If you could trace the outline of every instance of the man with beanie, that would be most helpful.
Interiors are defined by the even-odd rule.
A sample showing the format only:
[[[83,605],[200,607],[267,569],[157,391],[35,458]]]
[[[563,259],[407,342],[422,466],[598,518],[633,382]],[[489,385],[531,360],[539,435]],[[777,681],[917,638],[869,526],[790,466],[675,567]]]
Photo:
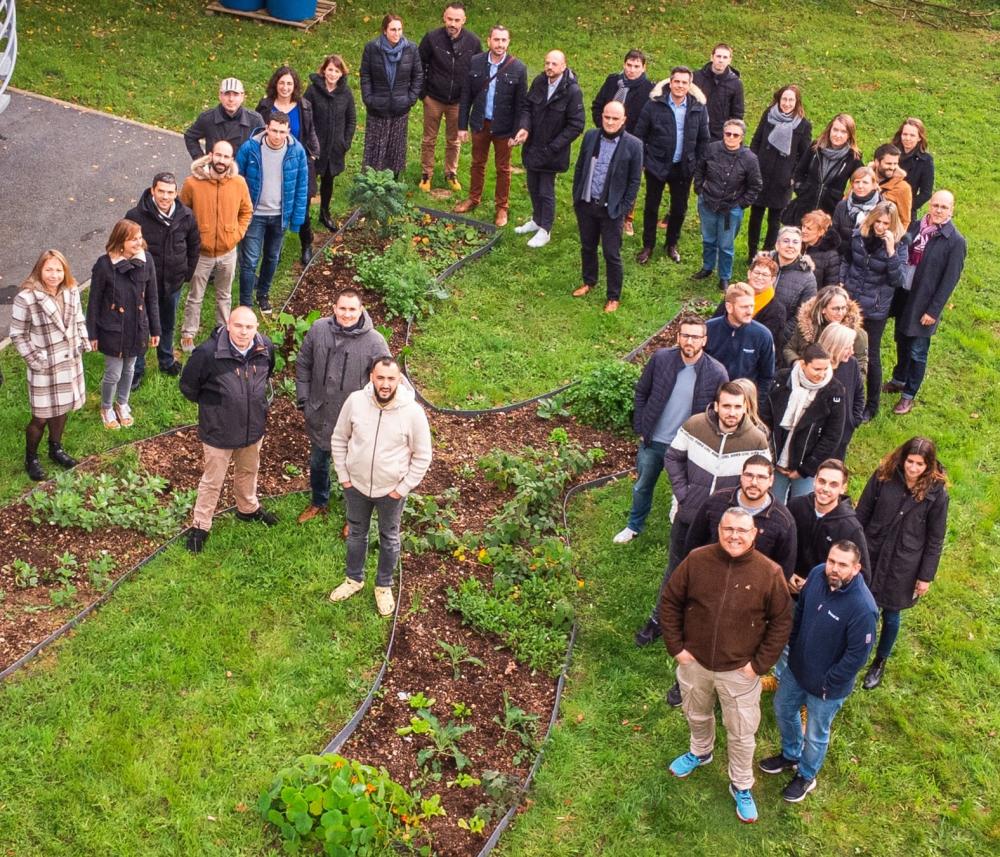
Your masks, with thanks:
[[[235,153],[254,131],[264,126],[261,114],[243,107],[245,96],[244,84],[237,78],[230,77],[221,81],[219,89],[219,105],[201,113],[195,121],[184,133],[184,142],[192,159],[197,159],[212,151],[215,142],[219,140],[227,140]]]

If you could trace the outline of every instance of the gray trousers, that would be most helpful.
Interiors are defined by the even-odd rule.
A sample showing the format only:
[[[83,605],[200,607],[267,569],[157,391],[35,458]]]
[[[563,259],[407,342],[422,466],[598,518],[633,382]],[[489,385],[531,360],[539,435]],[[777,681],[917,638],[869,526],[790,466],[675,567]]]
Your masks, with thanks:
[[[120,404],[127,404],[129,399],[136,357],[123,358],[104,355],[105,366],[101,384],[101,407],[105,410],[111,409],[114,401]]]
[[[406,497],[395,499],[387,495],[376,498],[369,498],[354,487],[344,489],[345,510],[349,529],[347,540],[346,576],[357,581],[364,581],[364,570],[372,512],[378,510],[379,540],[379,552],[375,585],[382,587],[392,586],[394,570],[400,555],[400,524]]]

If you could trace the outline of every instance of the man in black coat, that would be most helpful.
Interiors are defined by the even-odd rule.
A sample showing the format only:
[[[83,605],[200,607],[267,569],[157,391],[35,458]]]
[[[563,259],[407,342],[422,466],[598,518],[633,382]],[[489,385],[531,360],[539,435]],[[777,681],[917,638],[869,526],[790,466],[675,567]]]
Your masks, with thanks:
[[[546,54],[543,73],[534,79],[528,92],[517,131],[511,145],[525,144],[522,156],[533,213],[529,220],[514,230],[518,234],[533,234],[527,245],[535,249],[549,242],[555,215],[555,176],[569,169],[571,143],[585,130],[585,112],[582,93],[574,73],[568,68],[565,54],[555,49]]]
[[[929,201],[929,213],[923,218],[912,223],[909,230],[910,237],[909,264],[913,266],[910,290],[897,290],[892,314],[896,316],[895,334],[897,361],[885,390],[902,394],[893,412],[900,416],[910,412],[924,377],[931,339],[936,331],[943,311],[962,274],[967,249],[965,239],[953,224],[954,196],[947,189],[935,192]]]
[[[626,119],[624,103],[609,101],[603,109],[601,130],[591,130],[584,136],[574,174],[573,187],[574,207],[580,233],[583,283],[573,293],[573,297],[583,297],[597,284],[598,272],[597,246],[602,244],[607,272],[606,313],[616,312],[621,298],[623,269],[620,253],[624,218],[634,205],[641,181],[642,167],[642,144],[624,129]]]
[[[711,60],[694,74],[694,84],[700,88],[707,100],[709,119],[709,127],[712,140],[719,141],[723,140],[723,126],[730,118],[743,119],[745,114],[743,85],[738,71],[731,67],[732,57],[732,48],[728,45],[720,42],[713,50]]]
[[[206,542],[231,459],[234,463],[234,493],[238,520],[259,521],[269,526],[278,522],[276,516],[262,507],[257,497],[257,473],[269,402],[268,393],[274,368],[274,347],[270,340],[258,332],[257,318],[250,307],[240,306],[233,310],[225,327],[217,327],[208,339],[194,350],[181,375],[180,390],[186,398],[198,404],[198,431],[202,444],[205,464],[193,513],[193,525],[188,531],[186,545],[189,552],[200,553]]]
[[[422,175],[419,187],[424,192],[430,191],[435,161],[435,150],[442,117],[446,122],[445,181],[453,191],[462,191],[457,176],[460,151],[458,116],[463,84],[468,75],[470,61],[473,56],[482,53],[482,45],[476,34],[464,28],[466,17],[464,4],[458,0],[447,3],[443,13],[443,26],[428,32],[420,42],[418,50],[423,68],[423,132],[421,152]]]
[[[495,224],[499,227],[507,225],[511,174],[511,140],[517,130],[527,89],[527,72],[525,64],[509,53],[510,34],[506,27],[497,25],[491,29],[488,41],[490,51],[473,57],[463,83],[458,118],[459,142],[472,142],[472,159],[469,196],[454,207],[457,213],[468,213],[480,204],[485,183],[486,164],[492,144],[496,174],[495,197]]]
[[[191,279],[197,265],[201,243],[199,228],[192,211],[177,198],[177,182],[173,173],[163,172],[154,176],[151,187],[144,191],[137,205],[126,213],[125,218],[140,225],[158,274],[158,302],[161,333],[157,349],[157,356],[160,371],[172,376],[180,375],[181,365],[173,355],[173,339],[177,308],[183,284]],[[134,392],[141,384],[145,369],[145,353],[137,357],[131,388]]]
[[[863,528],[856,515],[850,500],[845,494],[849,473],[843,463],[835,459],[826,459],[818,468],[812,493],[792,498],[787,507],[796,523],[797,537],[797,555],[794,572],[788,579],[790,591],[796,595],[802,588],[812,568],[824,562],[831,546],[842,540],[848,540],[857,545],[861,553],[861,564],[866,583],[871,581],[871,563]]]
[[[681,261],[678,242],[686,215],[693,173],[710,140],[707,111],[700,90],[691,88],[692,72],[685,65],[672,68],[669,80],[660,81],[652,90],[633,132],[644,143],[644,166],[646,182],[646,195],[644,205],[643,248],[635,260],[641,265],[647,264],[651,258],[655,244],[660,205],[665,186],[670,188],[670,202],[665,241],[667,255],[677,264]]]
[[[245,92],[243,84],[239,79],[230,77],[221,81],[219,92],[219,105],[201,113],[195,121],[183,134],[187,150],[193,160],[210,153],[215,142],[219,140],[229,140],[235,154],[253,131],[264,126],[261,116],[256,112],[243,107]]]

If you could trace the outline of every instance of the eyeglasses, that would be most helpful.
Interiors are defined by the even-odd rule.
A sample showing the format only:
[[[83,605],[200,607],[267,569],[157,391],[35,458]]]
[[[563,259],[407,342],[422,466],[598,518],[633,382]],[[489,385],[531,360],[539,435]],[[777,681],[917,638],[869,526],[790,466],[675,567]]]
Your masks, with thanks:
[[[696,334],[681,333],[677,336],[678,340],[695,341],[700,340],[705,338],[705,335],[700,333]]]
[[[756,474],[745,472],[742,474],[742,478],[746,480],[751,481],[765,482],[771,478],[771,474]]]
[[[722,534],[729,536],[738,534],[741,535],[748,535],[756,531],[753,529],[730,527],[720,527]]]
[[[722,132],[725,137],[735,138],[739,138],[743,136],[743,132]]]

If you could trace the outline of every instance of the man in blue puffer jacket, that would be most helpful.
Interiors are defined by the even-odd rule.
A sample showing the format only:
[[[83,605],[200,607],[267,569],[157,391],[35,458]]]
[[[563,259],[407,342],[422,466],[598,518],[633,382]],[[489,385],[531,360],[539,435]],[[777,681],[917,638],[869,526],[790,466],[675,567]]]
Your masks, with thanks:
[[[797,773],[781,793],[787,802],[801,802],[813,789],[828,748],[832,721],[853,689],[857,674],[866,662],[873,646],[878,609],[861,573],[861,551],[852,541],[842,540],[831,545],[825,566],[819,564],[811,570],[800,593],[789,643],[788,669],[783,672],[774,701],[774,708],[782,739],[781,753],[760,761],[759,768],[766,773],[774,774],[797,769]],[[808,712],[804,737],[800,710],[804,704]]]
[[[238,150],[236,160],[240,174],[246,179],[254,209],[251,222],[239,247],[240,285],[240,305],[251,307],[255,290],[260,311],[270,315],[269,290],[279,260],[286,230],[298,232],[308,214],[308,159],[304,148],[290,133],[288,114],[272,109],[266,129],[255,132]],[[263,256],[259,277],[256,266]]]

